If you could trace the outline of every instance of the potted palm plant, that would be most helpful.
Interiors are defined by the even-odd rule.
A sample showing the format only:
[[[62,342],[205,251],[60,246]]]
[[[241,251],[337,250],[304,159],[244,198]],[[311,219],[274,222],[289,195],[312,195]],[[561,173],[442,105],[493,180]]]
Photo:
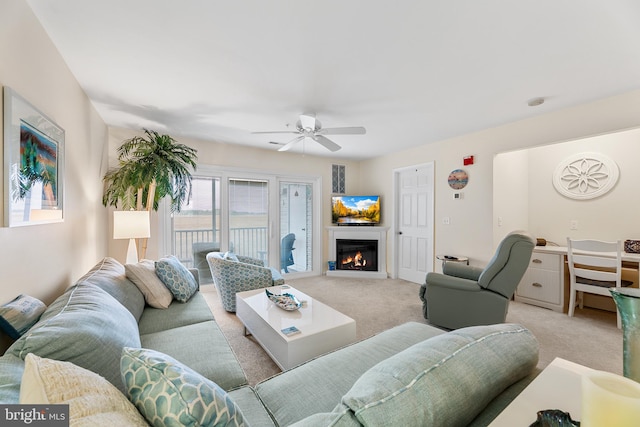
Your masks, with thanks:
[[[126,210],[132,209],[137,210],[157,211],[160,200],[166,197],[170,198],[171,212],[179,211],[182,203],[189,200],[191,196],[191,189],[192,171],[196,168],[197,150],[179,143],[169,135],[161,135],[155,131],[144,129],[145,136],[136,136],[124,142],[118,149],[118,167],[108,170],[103,179],[105,186],[102,201],[104,206],[112,206]],[[142,244],[140,257],[144,258],[146,251],[146,238]]]

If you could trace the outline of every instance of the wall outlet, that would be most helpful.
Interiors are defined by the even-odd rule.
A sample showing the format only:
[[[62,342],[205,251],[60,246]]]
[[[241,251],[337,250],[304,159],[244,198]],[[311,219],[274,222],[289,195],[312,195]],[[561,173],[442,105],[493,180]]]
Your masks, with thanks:
[[[498,227],[501,227],[503,224],[503,218],[504,217],[500,216],[499,215],[497,223]]]
[[[576,220],[571,220],[570,223],[570,230],[578,230],[578,221]]]
[[[450,225],[450,217],[443,217],[442,223],[444,224],[442,225]]]

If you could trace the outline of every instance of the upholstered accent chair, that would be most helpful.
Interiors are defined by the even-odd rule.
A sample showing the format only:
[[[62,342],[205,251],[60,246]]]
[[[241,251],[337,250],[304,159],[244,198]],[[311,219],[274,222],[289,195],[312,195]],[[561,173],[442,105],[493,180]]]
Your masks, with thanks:
[[[291,232],[282,238],[281,243],[281,270],[288,274],[288,267],[294,264],[293,253],[294,247],[293,247],[296,236]]]
[[[200,281],[201,284],[211,283],[212,279],[211,272],[206,259],[206,255],[210,252],[220,252],[220,242],[196,242],[192,244],[193,264],[194,268],[198,269]]]
[[[443,274],[432,272],[427,274],[425,283],[420,290],[420,297],[423,302],[424,316],[428,319],[430,324],[449,329],[456,329],[469,326],[494,324],[505,322],[509,302],[528,267],[536,239],[526,231],[515,231],[508,234],[499,245],[493,257],[484,269],[459,263],[451,262],[443,264]]]
[[[281,275],[276,269],[269,267],[265,267],[263,261],[258,259],[229,253],[209,252],[206,257],[211,273],[213,280],[225,310],[231,312],[236,312],[236,303],[235,294],[239,292],[285,284]]]

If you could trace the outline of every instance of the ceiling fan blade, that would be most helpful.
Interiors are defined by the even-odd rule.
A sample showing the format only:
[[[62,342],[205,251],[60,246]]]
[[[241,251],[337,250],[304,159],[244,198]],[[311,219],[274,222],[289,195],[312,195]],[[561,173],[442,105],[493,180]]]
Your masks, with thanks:
[[[315,135],[313,138],[314,140],[329,150],[333,152],[335,152],[341,149],[341,146],[340,146],[334,142],[327,138],[321,135]]]
[[[316,119],[315,114],[311,114],[305,113],[306,114],[301,114],[299,118],[302,129],[309,129],[313,131],[316,129]]]
[[[324,135],[339,135],[356,134],[360,135],[366,133],[366,129],[363,127],[338,127],[336,128],[323,128],[318,131],[317,134]]]
[[[298,136],[277,150],[280,151],[287,151],[292,148],[295,144],[301,141],[306,137],[304,136]]]
[[[297,131],[258,131],[254,132],[250,132],[253,134],[295,134],[300,133]]]

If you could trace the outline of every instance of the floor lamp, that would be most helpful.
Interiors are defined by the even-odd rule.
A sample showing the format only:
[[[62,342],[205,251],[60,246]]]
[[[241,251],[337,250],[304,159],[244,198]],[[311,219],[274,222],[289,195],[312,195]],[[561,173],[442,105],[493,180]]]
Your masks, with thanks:
[[[150,220],[148,211],[137,211],[132,210],[128,211],[114,211],[113,239],[129,239],[128,252],[127,250],[126,264],[134,264],[138,262],[137,248],[135,239],[140,238],[146,238],[150,237]]]

